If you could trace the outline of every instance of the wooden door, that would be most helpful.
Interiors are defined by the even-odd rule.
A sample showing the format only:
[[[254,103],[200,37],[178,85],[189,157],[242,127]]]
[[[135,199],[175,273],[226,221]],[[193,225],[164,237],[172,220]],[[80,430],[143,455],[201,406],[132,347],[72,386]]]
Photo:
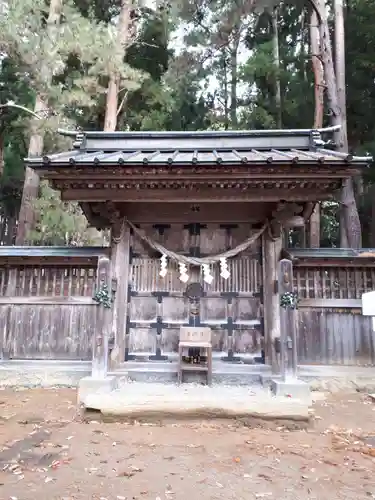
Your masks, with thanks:
[[[253,358],[259,361],[261,356],[262,328],[262,283],[260,241],[256,242],[251,248],[228,261],[231,277],[227,280],[221,279],[219,264],[211,267],[215,278],[211,286],[204,283],[199,268],[189,268],[190,279],[188,283],[199,282],[203,285],[204,294],[198,305],[198,314],[194,305],[185,295],[186,285],[179,280],[178,266],[175,262],[168,261],[168,275],[164,278],[159,277],[160,265],[160,255],[153,252],[134,234],[131,243],[131,273],[125,355],[126,360],[140,358],[154,360],[165,360],[176,356],[177,351],[180,327],[184,325],[204,325],[212,328],[212,336],[214,356],[229,361],[236,361],[246,358]],[[251,235],[251,226],[197,224],[177,225],[169,225],[141,226],[140,229],[170,250],[189,255],[200,256],[216,254],[236,246]]]

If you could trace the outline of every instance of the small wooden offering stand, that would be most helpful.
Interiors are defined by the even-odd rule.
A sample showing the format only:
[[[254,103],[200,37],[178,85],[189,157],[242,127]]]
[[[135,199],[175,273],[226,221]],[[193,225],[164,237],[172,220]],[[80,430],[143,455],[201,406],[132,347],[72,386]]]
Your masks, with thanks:
[[[178,377],[178,382],[181,383],[183,378],[183,374],[185,371],[198,372],[205,372],[207,376],[207,384],[211,386],[212,380],[212,354],[211,329],[206,327],[192,327],[181,327],[180,331],[179,348]],[[195,355],[192,359],[186,359],[183,352],[187,349],[194,349],[195,352],[199,351],[199,355]],[[205,362],[201,362],[202,358],[204,358]]]

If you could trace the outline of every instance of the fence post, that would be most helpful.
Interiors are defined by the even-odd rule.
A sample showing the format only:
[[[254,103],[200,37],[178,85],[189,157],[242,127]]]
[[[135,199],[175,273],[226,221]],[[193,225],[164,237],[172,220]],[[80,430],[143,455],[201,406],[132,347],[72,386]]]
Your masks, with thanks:
[[[310,404],[311,402],[311,393],[309,385],[297,379],[297,335],[295,318],[297,303],[297,297],[294,292],[293,283],[293,271],[292,262],[287,259],[282,259],[278,265],[278,285],[280,301],[280,325],[281,371],[281,380],[272,380],[271,385],[272,390],[276,396],[289,397],[304,400]]]
[[[97,278],[97,282],[95,300],[99,303],[96,307],[96,313],[95,330],[93,338],[92,357],[92,377],[98,379],[106,377],[108,369],[108,343],[111,326],[111,287],[110,262],[109,258],[103,256],[98,259]]]
[[[101,256],[98,261],[97,274],[97,284],[94,299],[97,303],[95,312],[96,316],[95,327],[92,344],[92,365],[91,376],[85,377],[79,381],[78,392],[78,402],[89,408],[93,397],[96,405],[98,401],[94,399],[98,397],[104,392],[109,392],[115,389],[117,385],[117,380],[115,376],[108,376],[108,342],[111,331],[112,319],[112,289],[110,259],[105,256]]]
[[[293,269],[292,262],[287,259],[283,259],[279,262],[278,271],[278,281],[280,301],[280,324],[281,358],[280,362],[281,368],[281,375],[283,380],[289,379],[297,377],[297,345],[295,317],[295,312],[297,304],[297,299],[294,292],[293,283]]]

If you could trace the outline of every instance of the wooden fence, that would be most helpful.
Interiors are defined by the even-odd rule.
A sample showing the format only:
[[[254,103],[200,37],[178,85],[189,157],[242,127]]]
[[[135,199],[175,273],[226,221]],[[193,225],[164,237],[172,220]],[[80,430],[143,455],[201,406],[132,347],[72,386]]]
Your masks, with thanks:
[[[294,290],[298,293],[299,303],[297,317],[298,347],[298,364],[361,365],[375,364],[375,335],[372,329],[371,318],[362,316],[361,296],[365,292],[375,290],[375,250],[365,250],[359,251],[339,249],[289,249],[284,252],[284,256],[292,259],[294,271]]]
[[[0,352],[4,358],[90,360],[92,355],[92,340],[96,324],[96,309],[93,297],[97,275],[98,258],[109,253],[109,248],[85,247],[81,248],[51,247],[10,247],[0,246]],[[364,292],[375,290],[375,250],[360,251],[333,249],[327,250],[287,249],[283,256],[292,260],[294,271],[294,288],[300,299],[298,313],[298,360],[300,364],[375,365],[375,338],[370,319],[361,315],[361,297]]]
[[[96,278],[98,257],[106,253],[106,248],[22,247],[0,247],[0,334],[2,358],[91,360],[92,341],[95,325],[95,303],[92,298],[94,293]]]

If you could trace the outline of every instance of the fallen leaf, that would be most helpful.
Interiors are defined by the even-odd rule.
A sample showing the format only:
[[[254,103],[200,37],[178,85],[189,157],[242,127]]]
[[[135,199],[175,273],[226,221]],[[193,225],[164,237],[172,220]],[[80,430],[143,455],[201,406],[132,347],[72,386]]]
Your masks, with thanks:
[[[127,477],[129,478],[134,476],[135,475],[135,471],[123,471],[118,474],[118,477]]]
[[[338,466],[338,463],[332,461],[328,459],[323,459],[323,463],[324,463],[328,465],[334,466]]]
[[[258,477],[262,478],[268,481],[271,481],[272,483],[272,479],[268,476],[265,474],[262,473],[258,474]]]
[[[137,472],[142,472],[143,470],[143,469],[133,466],[131,466],[132,471]]]

